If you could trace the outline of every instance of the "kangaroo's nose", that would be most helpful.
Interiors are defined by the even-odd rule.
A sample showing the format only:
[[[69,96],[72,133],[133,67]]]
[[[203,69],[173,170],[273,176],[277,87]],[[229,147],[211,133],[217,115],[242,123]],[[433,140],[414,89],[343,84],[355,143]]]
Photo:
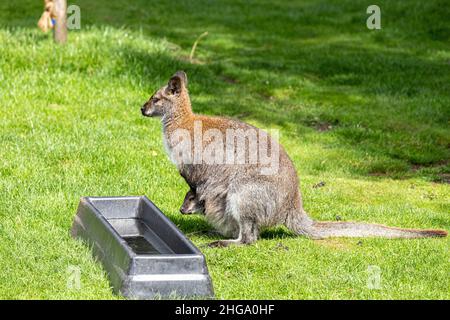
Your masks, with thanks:
[[[145,103],[141,108],[141,113],[144,114],[145,112]]]

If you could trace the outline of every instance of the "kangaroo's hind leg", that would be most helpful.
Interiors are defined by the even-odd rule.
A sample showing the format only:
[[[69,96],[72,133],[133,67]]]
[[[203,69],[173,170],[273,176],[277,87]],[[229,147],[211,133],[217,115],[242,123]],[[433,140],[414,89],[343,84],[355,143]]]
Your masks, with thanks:
[[[246,219],[242,219],[244,220],[239,221],[239,235],[237,239],[220,240],[212,242],[208,245],[211,247],[226,247],[233,244],[238,245],[250,244],[256,241],[258,237],[259,231],[256,222]]]
[[[244,192],[239,192],[231,194],[227,197],[226,214],[235,221],[237,222],[238,229],[236,233],[238,235],[236,239],[224,240],[215,241],[209,245],[213,247],[225,247],[232,244],[239,245],[246,244],[250,244],[256,241],[259,235],[258,222],[258,216],[257,212],[262,209],[258,207],[257,203],[248,199],[255,199],[247,194],[244,189]]]

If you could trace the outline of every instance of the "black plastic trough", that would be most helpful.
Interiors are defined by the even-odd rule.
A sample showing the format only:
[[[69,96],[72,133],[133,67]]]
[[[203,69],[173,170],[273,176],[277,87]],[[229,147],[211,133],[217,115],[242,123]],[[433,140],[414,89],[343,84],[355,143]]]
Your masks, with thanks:
[[[157,297],[166,298],[173,297],[210,298],[214,296],[212,284],[206,265],[204,256],[164,214],[145,196],[138,197],[85,197],[81,199],[72,229],[72,236],[85,240],[93,249],[94,254],[102,263],[109,276],[110,280],[115,292],[132,299],[149,299]]]

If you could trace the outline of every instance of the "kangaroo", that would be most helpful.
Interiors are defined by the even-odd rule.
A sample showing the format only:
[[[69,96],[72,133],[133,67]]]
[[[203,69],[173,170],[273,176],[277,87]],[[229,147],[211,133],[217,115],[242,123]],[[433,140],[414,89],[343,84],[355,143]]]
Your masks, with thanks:
[[[189,96],[187,75],[182,71],[178,71],[170,79],[167,84],[155,92],[141,108],[142,115],[149,117],[161,117],[164,145],[169,156],[176,166],[179,172],[204,206],[204,213],[208,221],[223,235],[232,239],[214,241],[211,246],[223,247],[232,244],[251,244],[257,240],[261,229],[277,225],[284,225],[295,233],[314,239],[321,239],[329,237],[369,237],[404,238],[446,237],[446,230],[428,230],[395,228],[382,225],[354,222],[324,222],[314,221],[303,208],[297,173],[294,165],[282,146],[265,132],[246,123],[228,118],[203,116],[193,113]],[[212,131],[226,136],[228,130],[258,130],[259,134],[264,133],[268,136],[269,151],[278,150],[277,157],[278,169],[275,174],[264,174],[262,170],[267,164],[246,162],[237,164],[217,163],[203,160],[199,162],[192,161],[195,156],[196,143],[195,138],[196,125],[203,137]],[[201,141],[206,143],[201,150],[206,150],[215,140],[209,137]],[[187,134],[191,140],[180,143],[183,134]],[[247,157],[252,154],[246,152]],[[198,128],[199,122],[202,128]]]

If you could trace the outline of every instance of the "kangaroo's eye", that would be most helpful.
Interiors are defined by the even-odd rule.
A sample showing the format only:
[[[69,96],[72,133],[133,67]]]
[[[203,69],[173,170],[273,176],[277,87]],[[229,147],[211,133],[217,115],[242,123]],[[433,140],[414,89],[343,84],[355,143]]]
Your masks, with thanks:
[[[153,103],[157,103],[160,99],[159,99],[155,97],[153,99],[152,97]]]

